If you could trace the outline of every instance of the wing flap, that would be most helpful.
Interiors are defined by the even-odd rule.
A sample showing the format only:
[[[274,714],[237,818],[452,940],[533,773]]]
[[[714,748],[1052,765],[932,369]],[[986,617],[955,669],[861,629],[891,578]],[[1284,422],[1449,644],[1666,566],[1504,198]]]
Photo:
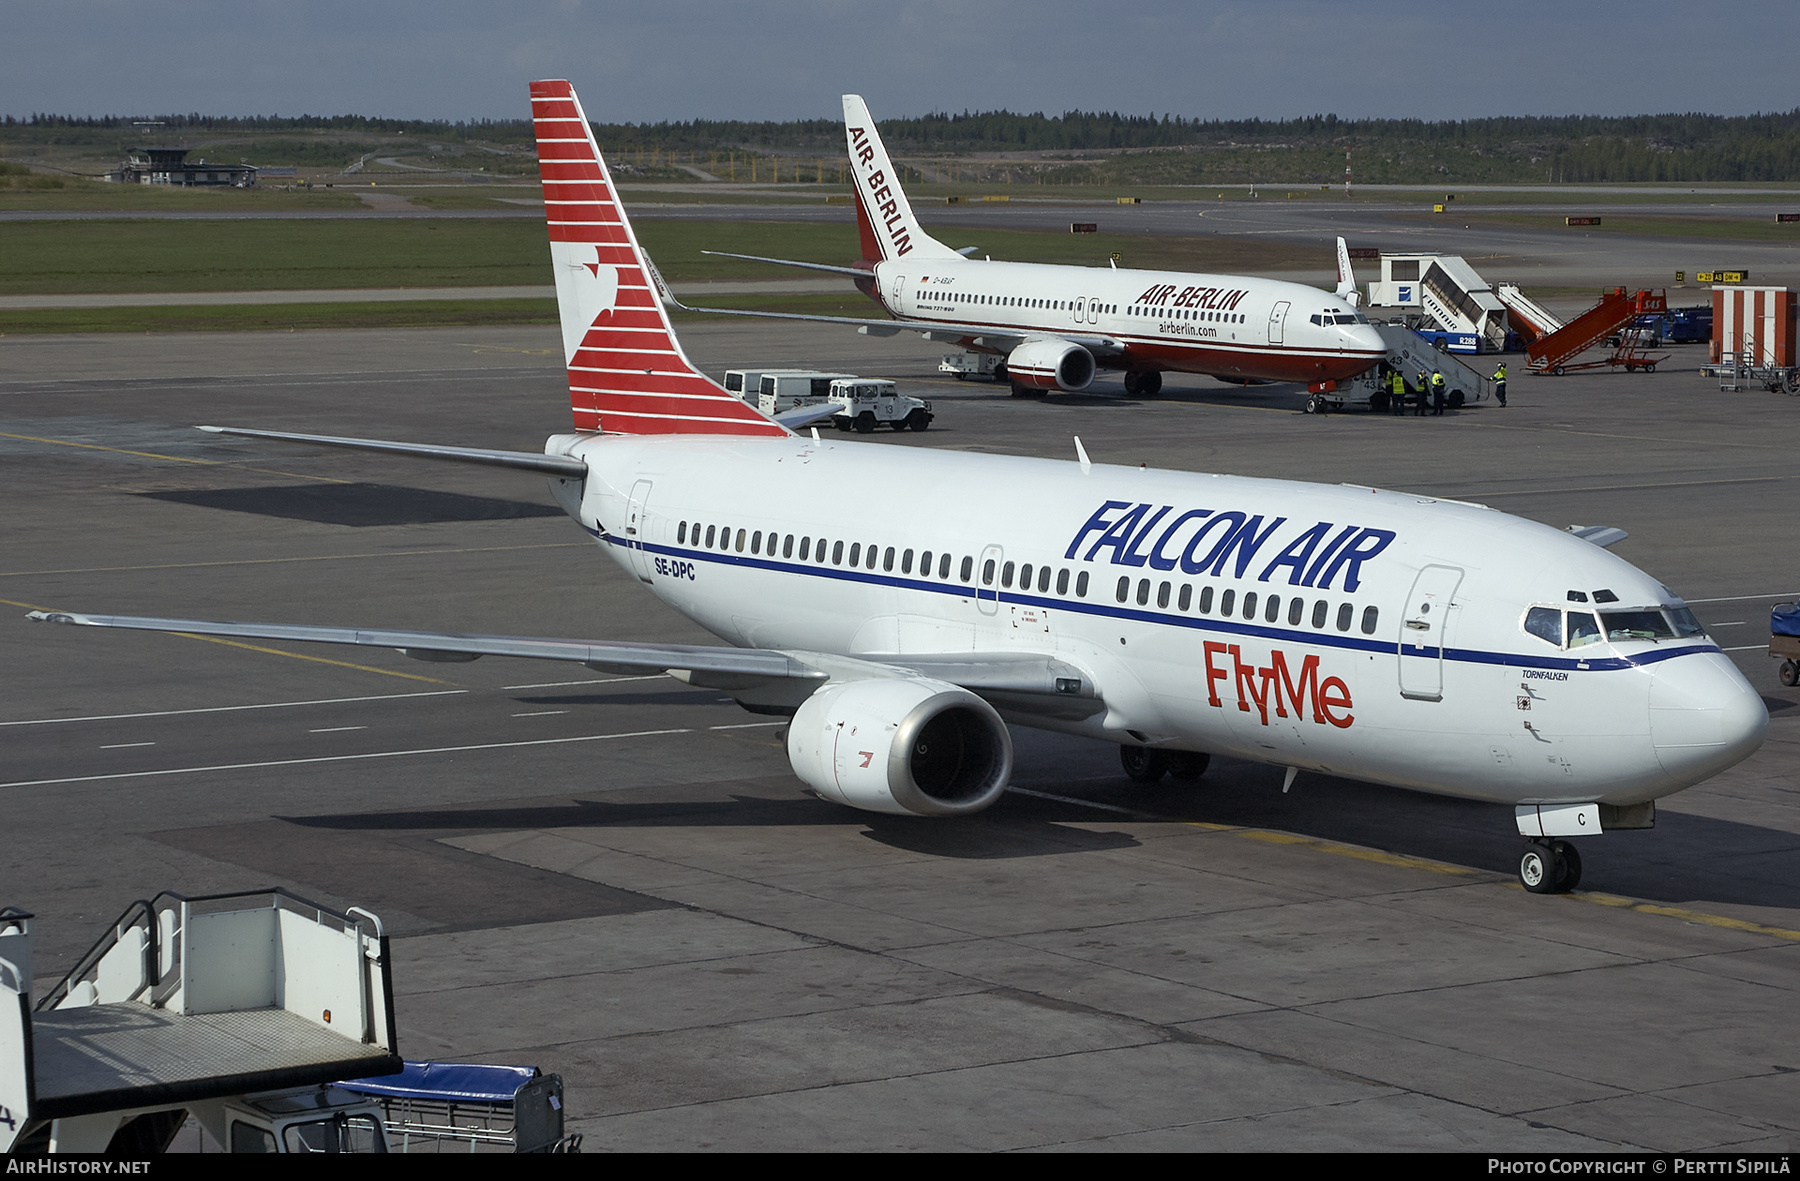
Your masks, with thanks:
[[[688,673],[693,682],[723,688],[718,679],[728,678],[753,683],[782,680],[823,681],[828,675],[782,652],[756,649],[428,632],[410,630],[230,622],[34,611],[27,617],[40,622],[220,636],[393,648],[412,658],[435,663],[459,663],[496,655],[580,663],[598,671],[624,675],[647,673]]]

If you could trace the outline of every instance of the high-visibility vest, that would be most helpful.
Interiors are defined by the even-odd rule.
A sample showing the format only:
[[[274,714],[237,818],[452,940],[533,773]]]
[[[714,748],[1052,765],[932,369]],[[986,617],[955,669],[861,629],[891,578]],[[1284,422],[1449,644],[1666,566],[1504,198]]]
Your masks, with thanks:
[[[1434,372],[1431,379],[1431,383],[1434,390],[1444,385],[1445,381],[1440,372]]]

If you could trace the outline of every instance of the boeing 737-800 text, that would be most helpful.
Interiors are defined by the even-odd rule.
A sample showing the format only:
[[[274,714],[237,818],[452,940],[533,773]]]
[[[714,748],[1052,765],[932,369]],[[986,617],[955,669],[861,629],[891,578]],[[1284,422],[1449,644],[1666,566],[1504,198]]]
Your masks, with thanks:
[[[1354,286],[1340,239],[1339,287],[1335,295],[1305,285],[1252,277],[991,261],[970,258],[930,236],[918,222],[862,97],[847,94],[842,101],[863,256],[857,267],[841,267],[741,255],[731,257],[847,274],[894,318],[876,319],[703,309],[731,314],[837,322],[882,335],[910,329],[931,338],[1002,356],[1015,395],[1084,390],[1100,368],[1124,370],[1127,393],[1152,395],[1159,391],[1164,370],[1208,374],[1223,378],[1305,382],[1314,393],[1368,370],[1388,354],[1385,343],[1355,306]]]
[[[565,511],[651,592],[732,645],[715,647],[49,613],[51,622],[390,647],[425,660],[471,660],[487,654],[569,661],[602,671],[659,672],[724,691],[753,711],[791,716],[785,746],[795,773],[817,796],[867,810],[928,816],[964,816],[997,802],[1013,770],[1009,721],[1119,744],[1133,778],[1202,771],[1210,753],[1463,798],[1512,804],[1527,843],[1520,876],[1536,892],[1569,888],[1580,874],[1570,837],[1651,824],[1655,799],[1704,780],[1755,751],[1768,725],[1762,701],[1671,590],[1601,547],[1618,529],[1576,535],[1479,506],[1384,490],[1090,464],[1025,458],[805,438],[725,392],[684,355],[570,84],[547,80],[531,85],[575,430],[550,436],[542,454],[231,429],[251,435],[542,471]],[[906,507],[875,522],[857,507],[875,502]]]

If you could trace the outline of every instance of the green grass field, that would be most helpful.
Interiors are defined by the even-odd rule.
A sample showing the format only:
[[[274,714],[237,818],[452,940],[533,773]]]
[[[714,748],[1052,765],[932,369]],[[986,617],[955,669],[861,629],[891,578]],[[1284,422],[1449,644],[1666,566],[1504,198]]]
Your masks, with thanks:
[[[0,294],[122,293],[411,287],[543,285],[551,281],[544,225],[534,218],[448,220],[73,221],[0,223]],[[1066,234],[996,229],[961,228],[943,231],[955,246],[972,245],[999,259],[1105,266],[1115,250],[1126,267],[1228,272],[1331,264],[1319,251],[1210,235],[1188,239],[1118,234]],[[853,224],[664,220],[649,216],[635,222],[640,239],[669,281],[800,277],[796,270],[705,255],[707,249],[846,265],[861,254]]]
[[[224,305],[135,308],[0,310],[0,335],[225,331],[287,331],[335,328],[395,328],[531,324],[556,325],[558,317],[554,299],[436,300],[328,304]],[[707,306],[859,317],[880,317],[880,310],[854,290],[843,296],[718,296],[705,299]],[[727,318],[679,311],[672,316],[679,323]]]
[[[1548,232],[1612,234],[1728,241],[1759,241],[1800,242],[1800,223],[1776,223],[1772,212],[1733,218],[1665,216],[1602,213],[1600,226],[1566,226],[1563,214],[1472,213],[1453,209],[1445,214],[1423,214],[1416,220],[1447,219],[1470,225],[1522,227]]]

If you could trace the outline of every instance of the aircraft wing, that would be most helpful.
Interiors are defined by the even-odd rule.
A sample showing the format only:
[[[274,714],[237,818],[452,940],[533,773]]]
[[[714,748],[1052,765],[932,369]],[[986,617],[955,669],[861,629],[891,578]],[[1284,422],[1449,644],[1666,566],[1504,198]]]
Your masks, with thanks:
[[[1004,711],[1054,717],[1085,717],[1104,707],[1091,675],[1055,657],[1038,653],[928,654],[867,658],[761,649],[432,632],[410,630],[236,622],[32,611],[26,617],[39,622],[213,636],[326,643],[396,649],[411,658],[432,663],[467,663],[489,654],[579,663],[596,671],[624,675],[666,673],[692,685],[729,691],[783,686],[803,697],[828,680],[850,680],[917,675],[954,683],[987,699]]]

